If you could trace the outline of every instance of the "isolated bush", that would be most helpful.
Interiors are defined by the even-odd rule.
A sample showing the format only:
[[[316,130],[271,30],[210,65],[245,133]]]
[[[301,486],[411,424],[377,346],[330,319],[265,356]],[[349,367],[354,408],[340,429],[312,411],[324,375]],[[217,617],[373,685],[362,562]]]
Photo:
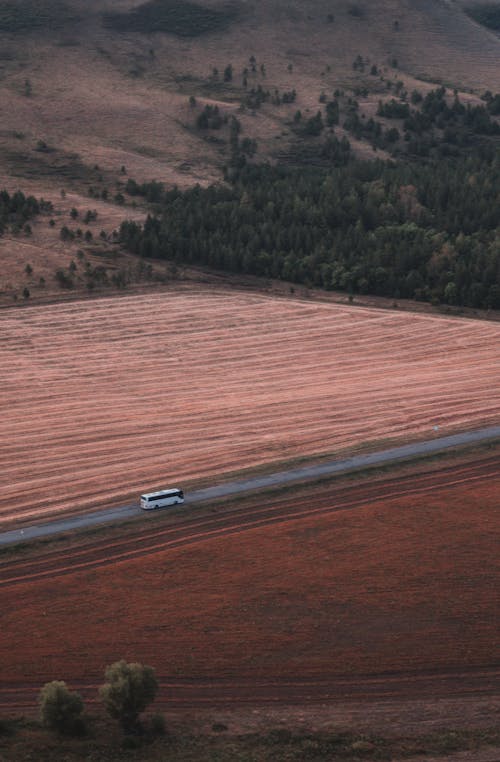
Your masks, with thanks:
[[[139,663],[128,663],[123,659],[109,666],[105,672],[106,683],[100,687],[99,694],[110,716],[118,720],[125,732],[133,732],[139,728],[138,717],[154,699],[157,691],[158,685],[153,668]]]
[[[55,277],[60,287],[65,288],[73,288],[74,284],[73,281],[68,272],[61,268],[56,270]]]
[[[39,698],[40,716],[42,722],[45,726],[62,734],[79,735],[83,733],[85,729],[84,721],[81,715],[84,707],[82,698],[78,693],[70,691],[64,681],[52,681],[44,685],[40,692]]]

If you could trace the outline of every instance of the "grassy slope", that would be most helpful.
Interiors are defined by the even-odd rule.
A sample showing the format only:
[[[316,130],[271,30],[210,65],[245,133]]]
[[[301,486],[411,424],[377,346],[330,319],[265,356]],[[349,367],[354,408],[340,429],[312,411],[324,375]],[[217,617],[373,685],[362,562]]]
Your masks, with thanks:
[[[212,135],[226,144],[208,141],[193,128],[197,112],[188,106],[189,95],[195,95],[200,106],[207,102],[220,102],[226,114],[236,113],[243,93],[241,73],[251,55],[257,58],[258,73],[249,77],[248,85],[297,91],[297,102],[279,107],[267,104],[255,114],[238,114],[245,136],[258,138],[260,160],[286,151],[293,136],[286,124],[297,108],[312,115],[317,110],[320,93],[365,82],[377,86],[377,79],[354,72],[351,65],[358,54],[383,68],[385,78],[403,79],[408,89],[432,87],[414,79],[424,77],[465,88],[500,90],[500,71],[497,66],[500,39],[468,18],[459,6],[431,0],[416,5],[406,0],[384,0],[376,5],[360,0],[361,18],[348,13],[353,4],[347,0],[311,0],[307,3],[257,0],[252,6],[243,5],[238,19],[227,28],[190,38],[161,34],[118,33],[102,24],[102,13],[123,13],[138,6],[138,1],[109,0],[105,2],[69,0],[65,4],[49,0],[42,5],[23,0],[36,21],[30,31],[0,32],[0,105],[3,109],[0,136],[0,186],[27,188],[34,193],[57,198],[61,188],[77,194],[71,203],[84,211],[88,206],[88,185],[108,188],[112,197],[126,177],[119,172],[122,165],[137,181],[156,179],[185,186],[216,181],[227,155],[227,131]],[[37,229],[19,270],[16,246],[2,241],[0,245],[5,263],[0,282],[0,291],[20,293],[26,284],[22,276],[26,258],[37,270],[41,260],[47,261],[47,274],[76,255],[77,245],[57,248],[57,257],[47,243],[45,234],[38,238]],[[213,66],[222,71],[229,62],[235,69],[231,86],[209,83]],[[380,93],[359,100],[363,113],[374,114]],[[105,213],[102,226],[109,232],[117,222],[115,210],[107,221]],[[49,153],[35,152],[39,139],[55,150]],[[58,19],[48,30],[44,8]],[[56,209],[64,217],[71,207],[59,201]],[[371,149],[357,145],[358,154],[369,155]],[[397,57],[399,69],[391,69],[389,61]],[[82,19],[76,24],[70,20],[73,14]],[[259,72],[261,63],[266,67],[266,77]],[[220,11],[222,1],[210,5]],[[10,6],[0,1],[0,11]]]
[[[391,73],[413,83],[412,77],[424,76],[462,87],[500,90],[500,74],[496,64],[500,43],[494,35],[478,26],[460,11],[435,0],[421,3],[416,11],[407,0],[386,0],[368,8],[360,19],[348,14],[349,3],[338,0],[318,0],[305,4],[261,1],[241,11],[240,18],[226,29],[190,39],[161,34],[121,34],[103,26],[99,10],[125,8],[127,4],[89,2],[86,12],[74,4],[84,18],[78,25],[66,24],[52,35],[32,33],[21,41],[4,34],[6,60],[2,61],[3,76],[0,88],[0,103],[10,102],[4,117],[2,144],[12,150],[30,150],[39,138],[68,153],[76,152],[86,164],[98,163],[113,172],[125,163],[133,176],[139,179],[211,180],[218,174],[210,168],[219,159],[217,150],[183,127],[194,120],[186,103],[190,94],[225,100],[240,96],[241,72],[251,54],[266,66],[267,76],[248,80],[282,90],[295,87],[299,95],[296,107],[315,109],[320,92],[353,82],[352,62],[358,53],[384,68],[396,56],[400,69]],[[288,109],[283,108],[243,120],[246,133],[258,137],[264,152],[280,133]],[[214,65],[221,71],[231,62],[236,72],[232,89],[210,89],[207,79]],[[22,90],[27,77],[32,82],[32,96],[26,97]],[[328,13],[334,13],[334,23],[326,23]]]

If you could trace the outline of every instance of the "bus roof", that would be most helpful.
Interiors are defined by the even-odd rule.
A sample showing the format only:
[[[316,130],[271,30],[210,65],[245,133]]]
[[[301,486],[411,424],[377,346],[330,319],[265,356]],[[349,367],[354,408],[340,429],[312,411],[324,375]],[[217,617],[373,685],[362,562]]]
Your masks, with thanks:
[[[172,488],[170,489],[160,490],[153,492],[141,494],[141,498],[146,499],[153,497],[167,496],[170,495],[177,494],[182,491],[177,488]]]

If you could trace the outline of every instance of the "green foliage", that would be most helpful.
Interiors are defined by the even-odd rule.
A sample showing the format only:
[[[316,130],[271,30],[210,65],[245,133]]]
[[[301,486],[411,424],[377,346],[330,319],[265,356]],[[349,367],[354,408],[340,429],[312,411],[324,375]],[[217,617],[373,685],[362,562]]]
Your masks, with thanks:
[[[402,119],[405,133],[405,143],[401,144],[394,128],[384,129],[382,124],[372,119],[362,120],[353,104],[348,104],[347,115],[343,126],[358,139],[368,140],[375,148],[382,148],[396,154],[406,153],[418,157],[458,156],[462,154],[485,153],[491,155],[493,148],[493,142],[500,134],[500,124],[491,116],[500,113],[500,96],[494,96],[490,93],[483,95],[486,105],[463,104],[455,93],[453,100],[448,96],[444,86],[431,91],[424,97],[417,91],[413,91],[410,102],[418,108],[413,108],[404,100],[392,99],[386,102],[379,101],[377,114],[387,119]],[[407,95],[398,88],[403,98]]]
[[[337,99],[335,99],[327,103],[326,108],[326,122],[328,126],[333,126],[339,124],[339,103]]]
[[[58,28],[67,23],[77,21],[77,18],[64,2],[57,0],[20,0],[16,1],[12,0],[0,1],[0,31],[12,33],[24,33],[36,30],[49,30]],[[31,85],[30,92],[25,94],[31,94]]]
[[[315,116],[311,117],[305,121],[299,130],[303,135],[313,137],[320,136],[324,128],[324,125],[321,111],[318,111]]]
[[[252,110],[256,110],[260,108],[261,105],[271,99],[271,94],[269,90],[264,90],[260,84],[256,88],[252,88],[245,96],[241,104]]]
[[[56,280],[61,288],[70,289],[74,287],[74,283],[69,273],[69,272],[61,268],[57,269],[55,274]]]
[[[113,718],[118,719],[125,731],[132,731],[137,727],[139,714],[154,700],[158,687],[153,668],[137,663],[128,663],[123,659],[109,666],[105,672],[106,683],[99,690],[100,696],[108,712]]]
[[[27,221],[33,218],[41,212],[48,208],[46,202],[38,201],[32,196],[25,196],[20,190],[11,195],[4,189],[0,193],[0,235],[4,233],[6,228],[10,225],[20,230],[24,227]]]
[[[466,306],[500,309],[500,247],[497,234],[497,190],[500,185],[500,157],[431,161],[424,165],[377,162],[347,162],[348,148],[332,136],[322,146],[326,154],[322,159],[323,167],[303,169],[248,165],[233,172],[234,185],[163,191],[159,216],[149,216],[143,226],[127,221],[120,228],[120,239],[127,248],[143,257],[172,258],[184,264],[195,263],[220,269],[282,279],[350,293],[371,293],[395,299],[408,298]],[[325,171],[329,151],[336,161],[338,167]]]
[[[227,119],[222,115],[217,105],[214,106],[207,104],[197,118],[196,125],[198,128],[203,130],[208,129],[212,129],[216,130],[221,128],[224,123]]]
[[[496,31],[500,29],[500,6],[496,3],[484,3],[470,6],[465,9],[468,15],[480,24]]]
[[[163,32],[182,37],[193,37],[212,32],[219,31],[225,28],[236,18],[237,13],[235,5],[228,5],[222,10],[208,8],[186,0],[152,0],[126,13],[109,13],[104,15],[104,24],[120,32],[139,32],[148,34],[156,32]]]
[[[84,731],[84,724],[81,716],[83,709],[83,701],[79,694],[68,689],[66,683],[62,681],[53,681],[45,684],[40,693],[39,698],[40,715],[42,723],[47,727],[62,734],[75,735],[81,735]]]
[[[60,237],[62,241],[74,240],[75,236],[74,232],[70,230],[67,226],[63,226],[60,231]]]
[[[379,101],[377,112],[377,115],[387,118],[394,119],[402,118],[403,119],[410,116],[409,104],[393,99],[391,101],[383,103]]]

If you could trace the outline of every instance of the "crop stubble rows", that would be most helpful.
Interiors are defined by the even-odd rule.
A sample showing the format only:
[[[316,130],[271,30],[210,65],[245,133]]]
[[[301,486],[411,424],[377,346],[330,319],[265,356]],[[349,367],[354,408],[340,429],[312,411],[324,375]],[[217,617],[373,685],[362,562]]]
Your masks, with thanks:
[[[0,428],[1,473],[0,520],[25,519],[86,510],[130,499],[145,489],[298,456],[332,452],[364,441],[432,434],[436,425],[441,432],[497,422],[500,411],[500,325],[271,298],[260,295],[200,290],[6,310],[0,316],[0,402],[3,412]]]

